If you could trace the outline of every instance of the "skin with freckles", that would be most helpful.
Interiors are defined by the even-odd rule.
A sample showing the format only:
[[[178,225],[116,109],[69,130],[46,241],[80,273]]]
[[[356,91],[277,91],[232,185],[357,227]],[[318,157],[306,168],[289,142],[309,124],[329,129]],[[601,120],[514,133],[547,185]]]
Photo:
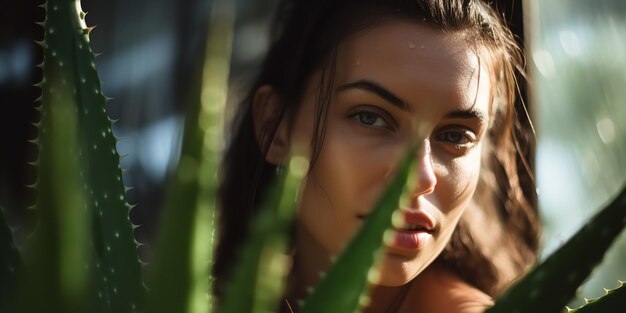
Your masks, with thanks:
[[[434,225],[417,248],[404,246],[395,235],[386,245],[379,267],[380,277],[372,294],[372,304],[367,308],[367,312],[383,312],[397,297],[402,287],[410,283],[411,289],[400,311],[410,311],[414,304],[424,306],[426,301],[448,301],[434,297],[419,297],[425,285],[436,291],[434,286],[455,285],[444,290],[476,292],[476,302],[488,303],[488,297],[438,266],[429,267],[445,247],[476,187],[481,167],[482,140],[489,124],[490,92],[491,86],[484,63],[461,33],[443,33],[430,27],[399,19],[386,22],[353,34],[341,43],[338,50],[334,98],[329,108],[325,138],[317,160],[307,177],[297,213],[294,264],[290,279],[291,299],[304,298],[306,286],[315,286],[319,280],[318,273],[330,267],[330,258],[339,254],[358,229],[393,176],[396,166],[418,129],[425,134],[424,147],[418,156],[417,181],[409,202],[399,208],[400,212],[416,212],[428,217]],[[309,146],[313,135],[316,97],[319,73],[312,77],[291,131],[282,123],[267,155],[268,161],[277,165],[284,159],[289,145]],[[270,97],[271,87],[265,86],[256,93],[259,99]],[[478,312],[474,305],[455,312]]]

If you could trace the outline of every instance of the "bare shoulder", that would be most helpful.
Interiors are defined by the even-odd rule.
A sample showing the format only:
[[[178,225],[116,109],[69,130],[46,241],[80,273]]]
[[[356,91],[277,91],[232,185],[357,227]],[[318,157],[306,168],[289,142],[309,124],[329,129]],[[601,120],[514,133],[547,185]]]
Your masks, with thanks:
[[[431,265],[418,276],[413,283],[406,301],[402,308],[402,313],[410,313],[414,312],[427,313],[480,313],[493,305],[493,299],[482,291],[472,286],[466,282],[449,270],[436,265]]]

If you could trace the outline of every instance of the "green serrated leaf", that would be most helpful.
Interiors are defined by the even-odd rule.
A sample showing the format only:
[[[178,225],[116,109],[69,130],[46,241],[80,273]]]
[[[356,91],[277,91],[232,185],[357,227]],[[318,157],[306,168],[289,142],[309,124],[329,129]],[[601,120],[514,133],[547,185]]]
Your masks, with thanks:
[[[21,266],[21,258],[17,249],[14,243],[11,231],[4,217],[3,209],[0,207],[0,312],[9,312],[14,311],[14,305],[15,287],[17,284],[18,273]]]
[[[84,273],[88,284],[82,287],[83,300],[92,312],[134,312],[142,297],[143,291],[132,226],[128,218],[128,206],[125,199],[125,188],[121,179],[122,171],[119,166],[119,159],[116,149],[116,140],[111,131],[111,124],[105,110],[105,98],[102,94],[93,54],[89,46],[88,31],[79,1],[50,0],[46,4],[43,74],[42,89],[40,156],[41,175],[38,185],[38,211],[40,224],[36,230],[36,237],[50,237],[43,240],[59,251],[38,252],[43,260],[60,260],[64,249],[75,249],[85,261],[71,265],[76,273]],[[74,184],[67,189],[80,196],[80,214],[54,203],[63,193],[56,195],[56,188],[67,185],[66,178]],[[71,149],[71,153],[66,153],[65,158],[46,161],[48,168],[43,170],[45,156],[51,157],[52,150]],[[33,266],[51,267],[50,277],[45,281],[58,282],[65,276],[56,276],[55,266],[39,263]],[[60,237],[65,231],[82,240],[78,247]],[[46,141],[46,132],[53,133],[66,126],[63,140],[52,136]],[[41,179],[47,174],[51,175],[45,184]],[[56,113],[60,119],[55,122],[52,118]],[[75,181],[68,179],[74,176],[78,177]],[[85,251],[82,244],[88,245]]]
[[[334,313],[353,312],[358,309],[360,298],[365,295],[368,285],[368,274],[379,257],[385,231],[391,227],[391,220],[392,214],[399,206],[400,199],[409,180],[410,173],[414,173],[412,169],[415,164],[415,153],[417,149],[412,147],[400,164],[395,178],[387,188],[360,230],[316,288],[304,305],[301,311],[303,313],[312,313],[323,312]]]
[[[271,188],[264,204],[251,226],[250,239],[243,248],[232,279],[227,285],[223,301],[217,312],[222,313],[249,312],[276,312],[280,303],[278,299],[282,296],[288,268],[287,267],[289,230],[292,223],[298,199],[298,192],[305,174],[308,169],[308,161],[300,156],[295,156],[290,161],[287,173],[278,177],[276,182]]]
[[[559,312],[574,295],[577,288],[588,277],[592,270],[602,259],[606,251],[611,245],[614,240],[622,231],[626,224],[626,187],[622,190],[612,202],[597,214],[579,231],[559,249],[533,270],[522,280],[510,289],[496,302],[495,306],[485,312],[491,313],[502,312],[510,313],[520,312]]]
[[[588,300],[588,303],[581,307],[573,310],[568,310],[568,313],[612,313],[623,312],[626,308],[626,287],[624,283],[620,281],[620,286],[612,290],[606,290],[606,294],[598,298],[592,300]]]
[[[34,235],[27,243],[24,254],[25,264],[23,273],[24,279],[20,287],[18,307],[25,312],[81,312],[86,311],[89,280],[89,272],[84,268],[89,260],[89,249],[88,245],[89,223],[88,212],[84,205],[86,198],[82,190],[82,179],[78,173],[82,168],[81,161],[77,153],[79,149],[78,118],[74,108],[75,101],[67,84],[62,83],[67,77],[67,70],[51,57],[49,50],[44,57],[44,81],[42,85],[43,102],[39,146],[39,180],[37,186],[37,200],[36,209],[39,216]]]

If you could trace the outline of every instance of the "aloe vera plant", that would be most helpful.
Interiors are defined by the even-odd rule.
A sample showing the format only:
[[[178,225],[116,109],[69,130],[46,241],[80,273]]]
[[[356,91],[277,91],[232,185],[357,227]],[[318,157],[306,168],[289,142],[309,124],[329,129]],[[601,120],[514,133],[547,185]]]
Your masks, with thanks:
[[[594,217],[576,234],[556,252],[533,270],[521,281],[515,286],[508,290],[498,301],[495,306],[486,311],[490,313],[501,312],[557,312],[562,309],[573,296],[577,288],[588,276],[596,265],[601,261],[604,254],[614,240],[626,226],[626,188],[623,188],[620,194],[604,209]]]
[[[595,299],[589,300],[585,299],[586,304],[581,307],[574,309],[568,309],[568,313],[571,312],[581,313],[600,312],[618,312],[626,307],[626,288],[624,282],[620,281],[619,283],[619,287],[611,290],[605,288],[605,295]]]
[[[395,178],[389,185],[362,227],[356,235],[354,240],[350,243],[304,305],[301,312],[353,312],[361,306],[367,305],[367,285],[376,283],[378,274],[373,267],[380,254],[385,232],[392,227],[392,214],[399,206],[402,194],[410,190],[415,180],[415,162],[416,148],[412,147],[402,161]]]
[[[202,87],[198,90],[191,90],[189,98],[193,101],[187,114],[187,122],[180,161],[166,207],[154,267],[154,276],[150,282],[152,290],[148,303],[148,312],[207,312],[211,310],[212,302],[209,297],[211,284],[210,271],[212,256],[216,199],[216,191],[218,182],[217,173],[221,149],[223,105],[225,106],[233,21],[232,7],[227,7],[228,2],[215,1],[202,76]]]
[[[11,232],[5,220],[2,208],[0,208],[0,281],[3,283],[0,283],[0,312],[11,311],[13,308],[9,306],[9,301],[14,295],[13,285],[15,287],[17,280],[17,276],[20,266],[20,257],[13,240]]]
[[[112,122],[106,114],[106,98],[102,93],[95,65],[95,57],[89,46],[89,33],[79,1],[50,0],[43,6],[46,10],[46,19],[41,23],[45,30],[45,38],[40,44],[44,47],[43,80],[39,85],[42,89],[39,148],[40,154],[38,162],[40,176],[36,186],[38,197],[36,208],[39,215],[35,238],[26,246],[27,258],[34,261],[32,267],[28,267],[25,275],[52,284],[60,283],[76,292],[87,296],[84,301],[93,312],[133,312],[142,297],[143,289],[140,278],[140,267],[136,255],[136,244],[128,215],[130,207],[125,200],[126,187],[122,183],[122,170],[119,164],[120,158],[116,151],[116,140],[111,131]],[[33,305],[33,311],[37,311],[37,305],[46,306],[46,301],[31,301],[24,298],[24,305]],[[47,295],[46,287],[40,286],[41,297]],[[43,271],[38,275],[29,275],[39,269]],[[53,294],[43,299],[54,299]],[[50,275],[46,279],[39,275]]]
[[[94,55],[89,47],[89,32],[78,0],[50,0],[46,5],[44,51],[42,95],[38,166],[40,175],[37,183],[39,223],[22,256],[18,254],[1,212],[0,213],[0,310],[10,310],[18,305],[23,312],[57,311],[68,312],[272,312],[282,294],[287,267],[284,260],[289,224],[293,216],[299,187],[309,165],[303,157],[294,157],[286,174],[279,179],[261,214],[252,225],[252,239],[242,251],[236,273],[219,308],[212,308],[209,271],[213,244],[216,175],[220,156],[222,107],[225,100],[233,16],[214,14],[211,35],[208,40],[202,89],[190,91],[192,99],[181,159],[166,211],[154,266],[154,275],[147,280],[151,288],[149,296],[145,298],[133,231],[134,227],[127,216],[131,207],[126,201],[121,169],[112,131],[94,62]],[[626,224],[626,190],[622,191],[618,196],[565,245],[504,295],[489,312],[560,312]],[[396,176],[361,229],[303,306],[302,312],[354,312],[367,302],[366,294],[368,283],[376,282],[376,272],[371,270],[402,193],[413,172],[415,147],[401,163]],[[609,312],[624,306],[625,290],[622,286],[574,311],[579,312]],[[11,301],[15,289],[19,294],[17,305]]]
[[[278,300],[282,294],[287,271],[286,255],[289,230],[295,211],[295,206],[298,200],[297,196],[303,179],[308,169],[308,160],[301,156],[294,156],[290,162],[286,173],[281,175],[271,191],[263,211],[253,223],[251,241],[243,248],[233,279],[227,286],[223,302],[215,312],[273,312],[277,311]],[[240,301],[243,297],[247,301]],[[277,204],[275,199],[279,199]]]

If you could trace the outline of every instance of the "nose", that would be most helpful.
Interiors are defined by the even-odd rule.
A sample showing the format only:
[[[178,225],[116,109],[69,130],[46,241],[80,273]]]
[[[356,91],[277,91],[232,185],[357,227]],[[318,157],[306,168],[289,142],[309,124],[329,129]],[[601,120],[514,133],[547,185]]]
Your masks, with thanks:
[[[423,146],[422,150],[419,155],[419,160],[417,177],[418,181],[414,195],[415,196],[425,195],[433,192],[437,183],[437,179],[434,172],[433,165],[430,143],[428,139],[426,139]]]

